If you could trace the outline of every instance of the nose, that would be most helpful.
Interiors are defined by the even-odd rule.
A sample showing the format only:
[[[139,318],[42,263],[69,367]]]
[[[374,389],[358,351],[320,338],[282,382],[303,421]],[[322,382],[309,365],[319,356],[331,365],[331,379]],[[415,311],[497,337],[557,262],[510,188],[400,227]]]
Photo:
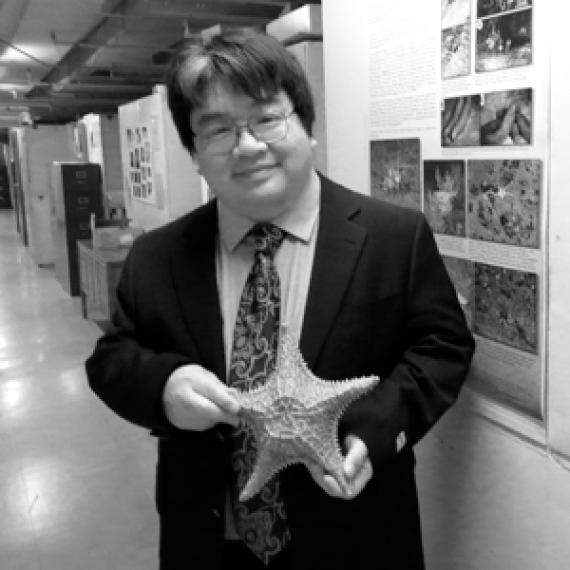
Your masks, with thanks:
[[[237,139],[233,151],[234,154],[242,154],[255,153],[266,149],[267,145],[263,142],[258,140],[253,134],[248,126],[249,125],[236,125],[236,135]]]

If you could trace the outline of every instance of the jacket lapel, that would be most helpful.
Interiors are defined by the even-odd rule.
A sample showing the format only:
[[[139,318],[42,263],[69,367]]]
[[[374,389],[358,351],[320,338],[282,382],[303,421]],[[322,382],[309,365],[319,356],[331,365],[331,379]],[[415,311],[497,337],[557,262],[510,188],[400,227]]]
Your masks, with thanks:
[[[301,337],[301,351],[309,367],[314,370],[321,350],[340,307],[354,271],[366,238],[366,231],[350,220],[360,211],[345,199],[345,195],[338,190],[335,184],[321,176],[321,204],[318,236]]]
[[[366,238],[366,231],[351,220],[359,211],[331,181],[321,177],[321,204],[318,236],[301,337],[301,351],[309,367],[315,368],[320,352],[337,315],[354,271]],[[215,200],[201,210],[194,213],[198,215],[188,227],[183,240],[171,251],[171,270],[183,317],[199,352],[202,363],[225,381],[225,360],[223,344],[223,326],[216,279],[215,258],[217,215]]]
[[[216,279],[215,256],[217,225],[217,212],[214,200],[204,208],[192,214],[196,216],[185,232],[183,238],[171,252],[171,268],[175,290],[180,302],[182,315],[199,353],[198,355],[202,364],[213,372],[223,381],[225,380],[225,358],[224,353],[222,320]]]

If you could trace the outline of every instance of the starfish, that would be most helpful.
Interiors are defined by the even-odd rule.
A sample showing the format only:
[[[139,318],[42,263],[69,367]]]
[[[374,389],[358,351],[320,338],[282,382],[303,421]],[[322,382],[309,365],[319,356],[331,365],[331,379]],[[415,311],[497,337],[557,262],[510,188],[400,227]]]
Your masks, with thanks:
[[[372,376],[333,381],[318,378],[309,369],[296,344],[286,332],[281,332],[276,365],[264,385],[246,392],[233,388],[233,392],[241,407],[240,415],[252,428],[258,452],[251,475],[240,494],[240,501],[247,500],[256,494],[279,471],[293,464],[301,463],[307,466],[318,464],[327,472],[333,475],[343,490],[348,493],[350,486],[343,472],[343,457],[338,439],[338,422],[349,404],[375,386],[380,380],[378,376]]]

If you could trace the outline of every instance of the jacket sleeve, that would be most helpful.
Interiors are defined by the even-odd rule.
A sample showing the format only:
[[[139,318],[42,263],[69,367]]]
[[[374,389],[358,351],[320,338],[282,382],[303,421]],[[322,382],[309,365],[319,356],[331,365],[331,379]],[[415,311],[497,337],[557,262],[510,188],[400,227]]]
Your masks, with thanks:
[[[144,310],[139,305],[149,302],[139,300],[139,289],[147,284],[145,273],[149,268],[140,260],[144,255],[137,246],[137,240],[128,255],[123,268],[117,292],[117,304],[109,330],[99,339],[93,352],[86,362],[86,369],[89,385],[102,401],[115,412],[126,420],[149,429],[158,434],[167,434],[175,429],[166,419],[162,404],[162,392],[169,375],[178,367],[193,360],[190,356],[155,349],[144,337],[145,326],[141,324]]]
[[[417,221],[407,267],[407,287],[404,298],[405,302],[402,352],[395,365],[375,390],[352,405],[343,418],[343,432],[356,434],[366,443],[373,466],[381,469],[382,464],[396,455],[402,445],[407,448],[419,441],[456,399],[468,372],[474,348],[474,340],[468,328],[454,288],[439,253],[432,233],[423,215],[419,215]]]

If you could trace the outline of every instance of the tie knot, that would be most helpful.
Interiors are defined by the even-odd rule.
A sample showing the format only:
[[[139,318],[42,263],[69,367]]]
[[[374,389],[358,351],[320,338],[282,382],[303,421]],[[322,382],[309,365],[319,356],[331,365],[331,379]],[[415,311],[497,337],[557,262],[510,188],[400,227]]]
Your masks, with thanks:
[[[256,253],[260,253],[272,257],[281,244],[285,236],[285,232],[280,228],[272,224],[266,223],[261,224],[256,224],[250,232],[254,239],[254,245]]]

